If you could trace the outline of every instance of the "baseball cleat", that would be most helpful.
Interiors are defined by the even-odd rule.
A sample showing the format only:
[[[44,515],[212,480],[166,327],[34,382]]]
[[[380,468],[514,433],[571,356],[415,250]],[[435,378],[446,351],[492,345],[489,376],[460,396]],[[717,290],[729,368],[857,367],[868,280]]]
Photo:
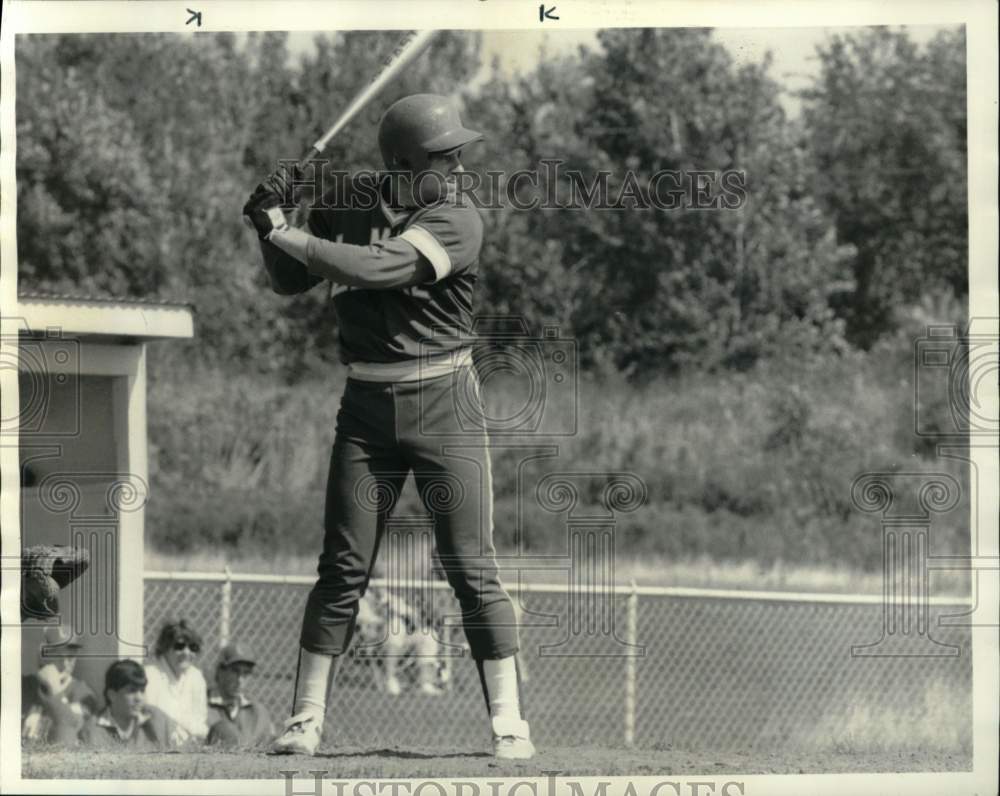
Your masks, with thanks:
[[[517,719],[501,717],[493,717],[491,721],[494,747],[494,756],[499,759],[518,760],[524,760],[532,758],[535,754],[535,748],[530,739],[530,731],[528,723],[522,719]]]
[[[402,687],[400,682],[396,676],[391,676],[386,678],[385,687],[387,693],[391,696],[399,696],[402,692]]]
[[[319,745],[322,729],[321,724],[314,715],[307,713],[300,713],[289,718],[284,725],[282,734],[271,743],[268,753],[273,755],[292,754],[314,755]]]
[[[420,687],[420,692],[426,695],[436,696],[441,695],[444,693],[442,689],[432,683],[423,683]]]

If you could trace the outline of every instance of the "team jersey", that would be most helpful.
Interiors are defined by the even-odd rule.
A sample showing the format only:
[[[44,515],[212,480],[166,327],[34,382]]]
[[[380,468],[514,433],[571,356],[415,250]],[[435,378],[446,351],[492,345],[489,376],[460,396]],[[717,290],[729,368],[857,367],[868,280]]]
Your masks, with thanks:
[[[478,261],[482,240],[482,221],[477,211],[468,204],[460,204],[451,197],[429,206],[408,212],[389,209],[381,197],[373,201],[373,185],[349,182],[337,197],[328,195],[326,204],[334,206],[314,208],[309,215],[308,230],[317,237],[333,242],[376,247],[395,238],[404,240],[415,248],[433,267],[433,280],[406,288],[374,289],[331,284],[331,294],[338,314],[341,360],[345,363],[395,363],[451,352],[469,346],[472,334],[473,293],[478,276]],[[352,196],[358,200],[359,207],[351,207]]]

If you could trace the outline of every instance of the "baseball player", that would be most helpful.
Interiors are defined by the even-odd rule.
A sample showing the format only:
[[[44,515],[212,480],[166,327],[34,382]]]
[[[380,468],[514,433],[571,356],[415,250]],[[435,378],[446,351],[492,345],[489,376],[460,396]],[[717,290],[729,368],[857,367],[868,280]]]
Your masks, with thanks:
[[[360,599],[365,592],[387,519],[410,471],[434,522],[435,539],[445,573],[462,609],[464,631],[478,670],[489,712],[496,757],[526,759],[535,753],[519,702],[516,660],[518,637],[513,606],[499,579],[492,537],[492,499],[488,445],[478,383],[471,356],[473,300],[483,224],[475,208],[454,198],[462,148],[483,137],[462,125],[457,111],[444,96],[420,94],[402,98],[388,109],[379,123],[378,142],[387,172],[369,181],[354,179],[335,187],[298,229],[288,224],[282,208],[290,210],[297,169],[279,169],[256,188],[243,210],[257,232],[272,290],[292,295],[329,282],[338,317],[340,353],[349,373],[338,413],[326,494],[324,542],[318,565],[318,579],[307,600],[302,625],[293,710],[271,752],[314,754],[320,742],[328,696],[340,657],[349,647]],[[459,406],[470,402],[477,403],[478,421],[459,416]]]

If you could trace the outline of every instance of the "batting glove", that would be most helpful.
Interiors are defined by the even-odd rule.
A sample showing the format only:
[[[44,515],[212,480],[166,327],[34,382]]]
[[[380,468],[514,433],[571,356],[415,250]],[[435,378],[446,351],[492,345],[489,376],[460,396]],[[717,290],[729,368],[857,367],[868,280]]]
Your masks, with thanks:
[[[274,230],[288,229],[289,225],[282,209],[280,199],[268,191],[260,191],[258,188],[243,207],[243,216],[245,223],[255,229],[260,239],[265,241]]]
[[[304,172],[296,162],[291,164],[284,164],[265,178],[261,184],[257,186],[255,193],[265,192],[277,197],[282,208],[294,208],[297,204],[295,197],[295,187],[304,184]]]

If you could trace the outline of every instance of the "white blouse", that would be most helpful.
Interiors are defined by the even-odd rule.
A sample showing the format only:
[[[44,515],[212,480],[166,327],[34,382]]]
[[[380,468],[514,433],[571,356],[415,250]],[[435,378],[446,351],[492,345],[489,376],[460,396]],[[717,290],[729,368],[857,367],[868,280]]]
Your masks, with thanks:
[[[145,702],[160,709],[178,724],[183,733],[200,741],[205,739],[208,733],[207,721],[208,717],[207,684],[201,671],[194,664],[187,668],[180,677],[176,676],[165,660],[158,657],[144,666],[148,682],[145,691]]]

